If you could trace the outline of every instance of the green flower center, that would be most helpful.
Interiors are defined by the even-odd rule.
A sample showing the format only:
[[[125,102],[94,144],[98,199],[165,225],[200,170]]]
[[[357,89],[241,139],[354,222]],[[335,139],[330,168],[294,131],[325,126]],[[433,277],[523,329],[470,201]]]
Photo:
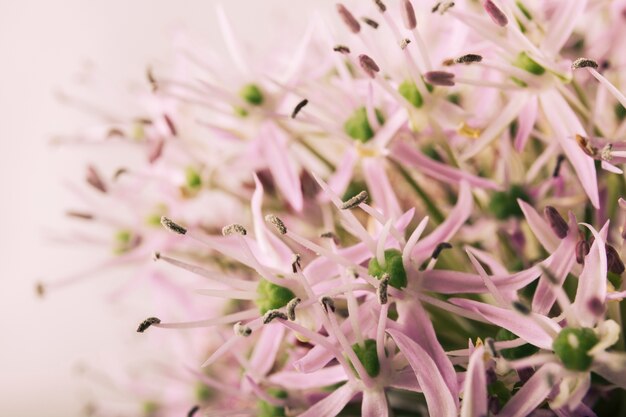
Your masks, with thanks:
[[[240,96],[248,103],[255,106],[260,106],[264,101],[264,96],[259,86],[255,84],[246,84],[240,91]]]
[[[348,118],[344,124],[344,130],[351,138],[365,143],[371,139],[374,135],[374,133],[367,116],[367,112],[365,107],[359,107],[350,118]],[[384,117],[382,113],[379,109],[375,109],[376,118],[381,125],[384,123]]]
[[[516,217],[520,218],[523,217],[523,213],[516,199],[520,199],[529,203],[530,198],[521,185],[513,185],[509,190],[494,193],[489,204],[489,211],[494,214],[495,217],[502,220],[512,217]]]
[[[422,107],[423,103],[423,98],[418,89],[415,83],[409,80],[407,80],[400,84],[398,90],[401,95],[415,107],[418,108]]]
[[[589,369],[592,363],[593,359],[588,353],[590,349],[596,345],[599,340],[592,328],[564,328],[553,341],[552,348],[563,364],[567,369],[579,371],[585,371]]]
[[[385,260],[385,267],[381,266],[376,257],[371,259],[368,266],[368,271],[370,275],[379,279],[386,273],[389,274],[389,285],[395,288],[400,289],[406,287],[407,283],[407,279],[406,272],[403,265],[402,258],[402,253],[396,249],[389,249],[384,252]]]
[[[289,289],[272,283],[264,279],[261,279],[258,285],[257,290],[258,297],[256,300],[256,304],[259,309],[261,314],[265,314],[268,310],[278,309],[286,306],[291,299],[295,298],[295,294]]]
[[[369,376],[373,378],[379,374],[380,370],[380,365],[377,354],[376,345],[376,341],[372,339],[366,339],[362,344],[358,343],[352,345],[352,349],[353,349],[357,357],[362,364],[366,371]]]
[[[276,406],[260,399],[257,403],[258,410],[259,412],[258,417],[285,417],[285,408],[280,406]],[[268,393],[274,397],[281,399],[287,399],[287,392],[279,389],[272,388],[268,390]]]
[[[199,172],[193,167],[190,166],[185,169],[185,173],[186,185],[189,189],[194,190],[199,189],[202,185],[202,179]]]

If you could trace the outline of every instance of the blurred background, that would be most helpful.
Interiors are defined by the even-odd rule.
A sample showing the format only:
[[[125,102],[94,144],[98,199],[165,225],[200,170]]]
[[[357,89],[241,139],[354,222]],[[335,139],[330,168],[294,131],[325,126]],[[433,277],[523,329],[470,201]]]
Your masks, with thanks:
[[[173,32],[183,27],[204,43],[214,44],[217,50],[224,49],[217,25],[214,0],[188,0],[184,2],[169,0],[19,0],[0,0],[0,220],[0,416],[73,416],[82,414],[85,398],[92,394],[79,371],[85,363],[106,369],[142,353],[142,339],[134,332],[138,321],[147,315],[136,295],[118,306],[106,300],[109,293],[122,283],[128,271],[107,272],[93,279],[39,298],[34,291],[37,280],[58,278],[85,267],[101,258],[98,254],[54,242],[51,237],[63,229],[63,213],[74,201],[64,183],[82,183],[87,163],[91,160],[117,164],[121,161],[131,162],[136,155],[123,154],[121,148],[62,147],[50,145],[51,138],[89,125],[92,119],[86,114],[59,102],[59,93],[67,91],[79,92],[85,77],[95,76],[106,87],[94,95],[82,94],[121,111],[130,104],[119,98],[130,82],[145,82],[146,65],[171,60]],[[237,33],[248,43],[269,48],[280,37],[290,33],[301,35],[314,10],[327,12],[333,8],[331,1],[251,0],[230,0],[221,2]]]

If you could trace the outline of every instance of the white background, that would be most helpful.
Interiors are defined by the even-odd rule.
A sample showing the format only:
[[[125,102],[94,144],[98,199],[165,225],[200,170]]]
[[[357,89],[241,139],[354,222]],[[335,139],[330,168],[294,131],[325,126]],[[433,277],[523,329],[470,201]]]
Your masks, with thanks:
[[[56,277],[94,261],[99,256],[52,244],[44,238],[45,230],[54,230],[70,200],[68,193],[61,185],[62,180],[81,181],[86,163],[94,151],[50,147],[51,136],[85,126],[91,120],[83,114],[58,104],[53,93],[72,84],[86,62],[109,79],[113,88],[123,87],[128,80],[141,80],[148,62],[167,60],[174,28],[184,26],[196,35],[219,46],[221,40],[216,24],[215,1],[129,0],[0,0],[0,416],[79,416],[85,389],[75,370],[79,362],[107,365],[105,360],[125,357],[139,342],[133,328],[145,313],[138,308],[115,306],[106,303],[104,295],[123,279],[119,274],[106,274],[88,282],[51,295],[42,300],[34,296],[33,286],[38,279]],[[284,0],[230,0],[222,2],[238,33],[250,41],[265,44],[272,43],[271,36],[291,36],[283,26],[287,20],[301,29],[314,8],[332,10],[332,2]],[[117,158],[114,152],[106,158]]]

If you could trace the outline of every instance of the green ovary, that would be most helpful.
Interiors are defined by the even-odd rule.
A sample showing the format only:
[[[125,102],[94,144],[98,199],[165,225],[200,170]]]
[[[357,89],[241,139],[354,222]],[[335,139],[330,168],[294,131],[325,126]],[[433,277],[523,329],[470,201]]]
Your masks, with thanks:
[[[552,348],[563,364],[568,369],[578,371],[585,371],[589,369],[594,359],[587,353],[600,341],[592,328],[564,328],[553,341]]]
[[[406,272],[403,265],[402,258],[402,253],[396,249],[390,249],[385,251],[384,255],[385,257],[385,265],[383,268],[379,263],[377,258],[372,258],[369,263],[368,270],[370,275],[379,279],[385,274],[389,274],[389,285],[395,288],[400,289],[406,287],[407,283],[407,279]]]
[[[261,279],[258,285],[257,290],[258,297],[256,300],[256,304],[259,309],[261,314],[265,314],[268,310],[278,309],[286,306],[291,299],[295,298],[295,294],[289,289],[272,283],[264,279]]]

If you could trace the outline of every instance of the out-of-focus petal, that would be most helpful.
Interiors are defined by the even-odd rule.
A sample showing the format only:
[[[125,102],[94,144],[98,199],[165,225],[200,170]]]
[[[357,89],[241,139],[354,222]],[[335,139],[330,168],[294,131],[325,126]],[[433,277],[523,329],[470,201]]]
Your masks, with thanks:
[[[554,383],[558,382],[557,377],[559,376],[560,366],[553,364],[546,364],[539,369],[506,404],[502,410],[498,413],[498,417],[524,417],[530,414],[534,410],[543,402],[554,387]],[[552,384],[550,379],[553,380]]]
[[[306,411],[298,416],[300,417],[336,417],[339,413],[358,391],[358,390],[355,384],[347,383],[334,391],[328,396],[315,404]]]
[[[482,346],[475,349],[470,357],[465,380],[463,392],[463,398],[460,417],[475,417],[487,415],[487,387],[484,362],[483,356],[484,352],[484,348]]]

